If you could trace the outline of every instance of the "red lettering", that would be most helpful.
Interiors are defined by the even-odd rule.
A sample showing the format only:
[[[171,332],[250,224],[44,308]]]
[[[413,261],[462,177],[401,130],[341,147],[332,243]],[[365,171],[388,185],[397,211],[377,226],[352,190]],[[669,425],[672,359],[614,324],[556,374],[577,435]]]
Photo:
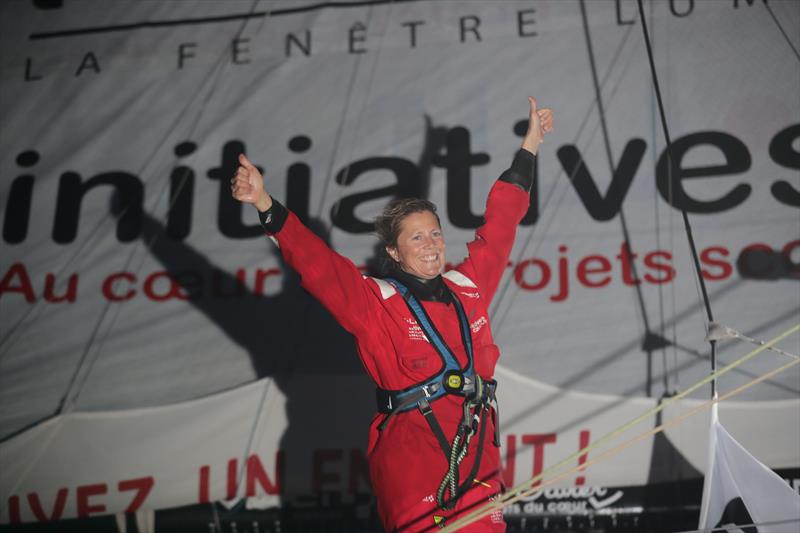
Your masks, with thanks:
[[[554,302],[559,302],[565,300],[569,295],[568,264],[568,258],[562,255],[558,260],[559,280],[559,294],[551,295],[549,299]],[[567,247],[563,245],[559,247],[559,252],[563,254],[567,253]]]
[[[174,279],[183,289],[185,297],[180,299],[191,300],[196,299],[201,295],[203,284],[203,278],[197,271],[183,271],[174,275]]]
[[[342,450],[324,449],[322,450],[316,450],[313,452],[312,481],[312,490],[315,492],[322,492],[324,484],[340,483],[340,475],[335,472],[325,472],[325,463],[332,461],[341,461],[343,454]]]
[[[516,437],[513,433],[506,436],[506,458],[505,463],[502,467],[502,476],[504,485],[508,487],[513,487],[515,483],[516,441]]]
[[[222,286],[224,281],[230,281],[230,276],[225,272],[214,269],[212,273],[211,286],[211,293],[214,298],[226,299],[227,298],[239,298],[243,296],[245,292],[245,283],[246,273],[244,269],[238,269],[235,280],[233,283],[233,290],[227,290]]]
[[[359,481],[362,480],[369,491],[371,487],[368,462],[366,456],[362,450],[353,447],[350,452],[349,478],[348,489],[349,493],[354,494],[358,493]]]
[[[6,293],[10,293],[15,292],[23,294],[28,303],[32,303],[36,300],[30,278],[25,267],[22,263],[15,263],[8,270],[0,282],[0,296]],[[18,285],[11,285],[14,276],[19,277]]]
[[[171,298],[175,298],[188,301],[189,297],[183,293],[180,285],[173,277],[171,273],[164,271],[159,271],[151,274],[147,277],[143,286],[143,291],[147,297],[154,301],[165,301]],[[165,279],[168,287],[166,292],[162,294],[156,293],[155,286],[160,279]]]
[[[555,443],[557,438],[555,433],[550,433],[546,434],[527,434],[522,436],[522,443],[533,445],[533,477],[537,477],[543,471],[544,459],[544,449],[547,444]],[[541,484],[541,480],[537,480],[532,486],[533,487]]]
[[[91,505],[89,500],[93,496],[103,495],[107,493],[107,486],[104,482],[99,484],[96,484],[80,486],[77,489],[77,513],[80,518],[88,517],[91,513],[101,513],[106,511],[106,506],[102,504]]]
[[[547,263],[539,259],[526,259],[517,264],[517,265],[514,269],[514,277],[517,284],[522,288],[526,290],[533,291],[539,290],[545,287],[549,282],[551,276],[551,272]],[[534,265],[538,266],[541,272],[541,278],[536,283],[530,283],[525,280],[525,272],[529,265]]]
[[[151,476],[142,478],[138,478],[120,481],[118,485],[118,490],[121,492],[132,490],[137,491],[133,499],[127,508],[125,512],[130,513],[136,513],[149,494],[155,483],[154,478]]]
[[[247,459],[246,472],[246,494],[248,497],[257,495],[256,481],[266,494],[276,495],[280,493],[281,479],[281,474],[283,466],[283,455],[281,451],[276,452],[275,481],[274,485],[269,478],[258,455],[254,454]]]
[[[30,507],[34,515],[39,522],[55,521],[60,519],[64,510],[68,494],[68,488],[60,488],[58,491],[55,502],[54,502],[52,511],[49,517],[46,514],[43,509],[37,493],[31,493],[27,494],[27,499]]]
[[[205,465],[200,468],[199,478],[200,476],[199,485],[198,503],[210,503],[209,487],[210,467],[207,465]]]
[[[62,295],[55,295],[55,275],[48,273],[45,280],[44,299],[49,302],[53,303],[57,303],[65,301],[72,303],[75,301],[77,292],[78,274],[73,274],[69,277],[66,289]]]
[[[261,295],[265,294],[265,286],[267,279],[271,276],[277,276],[281,274],[281,271],[277,268],[271,268],[267,270],[257,269],[255,275],[255,280],[254,293],[257,295]]]
[[[789,272],[791,277],[795,278],[800,277],[800,261],[794,262],[791,257],[792,252],[800,246],[800,240],[793,240],[788,243],[782,248],[781,253],[787,272]]]
[[[587,287],[602,287],[608,285],[611,280],[611,276],[607,275],[594,281],[590,280],[588,276],[592,274],[605,274],[611,271],[611,263],[606,257],[599,255],[590,255],[582,259],[577,266],[577,277],[580,283]],[[599,267],[591,268],[589,265],[594,262],[599,263]]]
[[[708,266],[717,267],[722,270],[716,273],[701,267],[703,278],[709,280],[720,280],[728,278],[731,274],[733,270],[732,266],[726,261],[713,258],[712,254],[716,253],[723,257],[728,257],[729,253],[728,249],[720,246],[712,246],[701,251],[700,257],[701,263]]]
[[[626,241],[621,244],[620,248],[620,252],[616,257],[620,262],[622,269],[622,278],[624,283],[629,286],[641,284],[640,280],[633,277],[632,273],[634,261],[638,255],[631,252],[629,243]]]
[[[237,468],[238,462],[236,458],[228,460],[227,471],[227,494],[226,499],[230,500],[235,498],[237,491]]]
[[[14,495],[10,497],[8,501],[9,509],[9,520],[10,524],[19,523],[21,520],[20,513],[19,496]]]
[[[107,277],[103,283],[102,288],[102,293],[107,300],[116,302],[129,300],[135,296],[136,292],[134,289],[130,288],[123,294],[119,294],[115,291],[116,285],[119,280],[124,280],[132,283],[136,283],[136,275],[126,272],[118,272]]]
[[[650,269],[659,271],[663,273],[662,277],[657,277],[649,273],[645,273],[643,277],[648,283],[655,284],[660,284],[667,283],[673,280],[675,276],[675,270],[671,265],[672,257],[671,253],[664,251],[656,250],[645,255],[644,260],[644,265]],[[666,263],[657,262],[655,258],[662,258],[666,260]]]
[[[585,448],[589,445],[590,439],[590,432],[587,430],[582,430],[579,435],[579,451]],[[579,467],[585,464],[588,457],[588,452],[579,455],[578,461]],[[585,477],[581,475],[576,478],[576,486],[581,486],[585,484]],[[581,467],[580,471],[584,471],[586,469]]]

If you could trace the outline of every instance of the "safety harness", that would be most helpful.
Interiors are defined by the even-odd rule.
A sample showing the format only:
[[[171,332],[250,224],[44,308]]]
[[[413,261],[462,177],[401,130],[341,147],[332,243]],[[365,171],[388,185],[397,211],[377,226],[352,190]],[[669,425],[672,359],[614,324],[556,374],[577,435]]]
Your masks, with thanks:
[[[401,390],[375,389],[378,411],[387,415],[377,429],[383,430],[391,418],[397,414],[418,409],[436,437],[448,463],[448,469],[437,491],[437,502],[440,508],[447,510],[454,508],[457,499],[469,489],[477,475],[483,450],[487,413],[491,413],[495,424],[494,445],[499,446],[496,416],[497,409],[495,380],[481,378],[475,371],[470,327],[462,305],[456,296],[450,291],[451,298],[458,318],[462,340],[467,356],[467,365],[462,370],[455,356],[436,329],[424,308],[405,285],[393,278],[386,278],[404,298],[412,314],[428,339],[442,359],[444,366],[437,374],[419,383]],[[453,440],[449,443],[429,404],[449,394],[463,397],[463,415]],[[478,436],[477,456],[467,479],[459,486],[459,465],[467,454],[470,441],[477,432]]]

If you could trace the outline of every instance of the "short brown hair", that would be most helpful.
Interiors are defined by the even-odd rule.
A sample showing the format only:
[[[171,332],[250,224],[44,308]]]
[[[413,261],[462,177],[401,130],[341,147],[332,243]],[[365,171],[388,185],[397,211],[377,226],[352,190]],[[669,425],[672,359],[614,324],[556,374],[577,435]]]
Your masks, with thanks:
[[[437,218],[437,222],[441,227],[441,223],[437,211],[436,205],[427,200],[418,198],[399,198],[391,202],[386,206],[381,214],[374,221],[376,233],[385,246],[396,248],[398,239],[401,229],[401,223],[409,214],[420,212],[431,212]]]

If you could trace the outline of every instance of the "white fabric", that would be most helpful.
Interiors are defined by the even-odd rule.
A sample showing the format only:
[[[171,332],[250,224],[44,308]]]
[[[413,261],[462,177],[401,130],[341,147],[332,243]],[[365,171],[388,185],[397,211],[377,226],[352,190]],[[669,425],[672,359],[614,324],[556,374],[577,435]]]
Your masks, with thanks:
[[[713,408],[709,439],[709,467],[705,479],[699,527],[705,529],[731,525],[725,521],[720,522],[726,506],[734,499],[741,498],[753,523],[757,525],[758,533],[783,533],[800,530],[800,495],[771,470],[756,459],[729,434],[719,421],[716,403]],[[741,532],[738,528],[731,526],[727,530],[733,532]],[[769,522],[783,522],[770,525]]]

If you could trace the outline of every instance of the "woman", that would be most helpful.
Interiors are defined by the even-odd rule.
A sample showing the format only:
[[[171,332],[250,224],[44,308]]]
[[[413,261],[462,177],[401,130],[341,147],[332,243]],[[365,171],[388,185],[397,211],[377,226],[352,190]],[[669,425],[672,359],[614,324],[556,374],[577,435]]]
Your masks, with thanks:
[[[488,324],[488,308],[507,263],[518,225],[528,208],[535,156],[545,133],[552,129],[552,112],[548,109],[537,110],[536,100],[530,98],[529,130],[509,169],[502,174],[489,193],[483,224],[468,247],[468,257],[452,270],[445,272],[445,244],[435,205],[422,199],[403,199],[390,204],[375,224],[393,266],[385,280],[364,276],[352,262],[331,250],[292,214],[265,191],[261,174],[245,156],[240,154],[240,166],[231,181],[233,198],[256,206],[265,232],[277,241],[285,261],[301,275],[303,284],[355,338],[361,362],[378,387],[378,412],[370,426],[368,452],[371,480],[386,531],[431,531],[503,492],[493,407],[495,383],[491,378],[499,355]],[[472,525],[469,531],[505,531],[502,514],[498,512]]]

